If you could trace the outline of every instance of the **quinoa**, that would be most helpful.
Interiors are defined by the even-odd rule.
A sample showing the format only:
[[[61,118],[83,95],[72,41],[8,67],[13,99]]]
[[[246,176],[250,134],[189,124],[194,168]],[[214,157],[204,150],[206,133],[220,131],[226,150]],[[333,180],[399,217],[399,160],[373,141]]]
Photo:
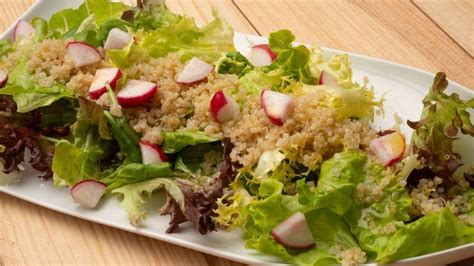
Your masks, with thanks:
[[[352,266],[359,265],[365,263],[366,259],[366,254],[359,247],[355,247],[347,249],[344,250],[340,245],[336,245],[332,247],[331,246],[330,252],[336,256],[336,257],[340,262],[342,266]]]
[[[88,90],[92,82],[97,69],[110,66],[105,60],[101,60],[99,63],[84,67],[79,68],[75,68],[73,62],[67,54],[66,46],[68,41],[64,40],[45,40],[37,45],[37,46],[31,53],[31,57],[28,58],[27,67],[32,74],[33,79],[40,85],[44,87],[51,87],[56,82],[64,84],[68,87],[72,88],[77,96],[87,97]],[[103,55],[104,51],[100,48],[98,48],[99,52]]]
[[[320,93],[314,93],[301,96],[294,96],[296,104],[294,115],[281,127],[271,124],[265,114],[260,102],[260,94],[247,94],[246,89],[239,85],[237,75],[210,74],[205,82],[189,85],[182,85],[175,82],[184,65],[174,53],[162,58],[152,59],[136,64],[126,71],[129,78],[142,79],[157,83],[159,88],[154,101],[146,106],[126,110],[127,115],[134,130],[146,136],[148,132],[171,131],[181,130],[194,131],[203,131],[209,135],[221,138],[229,137],[234,145],[231,155],[232,160],[239,163],[245,167],[251,167],[258,159],[263,152],[270,149],[280,149],[294,152],[298,162],[308,167],[316,167],[328,156],[344,148],[351,149],[358,149],[368,147],[370,141],[377,136],[375,131],[370,128],[367,120],[346,120],[338,121],[334,110],[323,105],[324,96]],[[209,109],[209,104],[214,92],[221,90],[232,93],[235,100],[241,104],[241,112],[237,114],[228,122],[220,124],[214,121]]]
[[[413,206],[416,211],[424,215],[437,212],[445,207],[449,208],[454,214],[462,217],[462,215],[468,212],[472,209],[469,199],[468,190],[459,185],[455,186],[448,191],[446,191],[441,185],[444,181],[439,177],[435,177],[433,180],[429,179],[421,179],[417,187],[412,190],[410,194],[413,201]]]

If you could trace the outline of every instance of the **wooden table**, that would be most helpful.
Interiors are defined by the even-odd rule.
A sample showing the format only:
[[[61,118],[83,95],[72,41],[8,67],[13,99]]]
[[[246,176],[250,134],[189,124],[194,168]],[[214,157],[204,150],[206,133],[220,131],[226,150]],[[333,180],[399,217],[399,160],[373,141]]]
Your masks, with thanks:
[[[322,46],[335,48],[382,58],[434,72],[440,70],[445,71],[450,79],[470,88],[474,88],[474,2],[470,0],[398,0],[376,1],[314,0],[193,0],[175,0],[166,2],[173,11],[195,17],[199,22],[209,22],[212,18],[211,11],[214,6],[234,27],[236,31],[264,35],[281,28],[292,29],[300,42],[316,43]],[[46,209],[0,193],[0,265],[25,264],[174,264],[213,265],[239,265],[233,262],[148,238],[75,218]],[[35,0],[0,0],[0,31],[2,31],[30,6]]]

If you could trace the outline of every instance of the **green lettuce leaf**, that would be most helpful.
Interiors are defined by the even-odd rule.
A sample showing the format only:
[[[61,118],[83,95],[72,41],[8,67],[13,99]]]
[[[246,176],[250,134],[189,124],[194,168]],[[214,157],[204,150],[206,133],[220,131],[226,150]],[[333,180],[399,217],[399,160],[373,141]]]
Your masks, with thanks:
[[[246,74],[254,68],[252,64],[248,60],[248,59],[239,52],[229,52],[217,62],[216,67],[218,73],[223,74],[234,74],[240,77],[244,76]]]
[[[165,153],[171,154],[176,153],[188,146],[199,144],[208,143],[214,142],[219,140],[218,138],[212,137],[203,132],[199,131],[195,132],[185,131],[177,131],[175,132],[162,132],[163,139],[163,143],[161,147]]]
[[[317,77],[313,76],[310,70],[310,50],[304,45],[293,46],[292,44],[296,38],[289,30],[281,30],[276,32],[271,33],[269,37],[269,45],[272,51],[273,51],[277,54],[277,58],[273,64],[269,66],[270,70],[280,69],[285,73],[284,75],[306,84],[315,84]]]
[[[114,2],[107,0],[87,0],[76,9],[65,9],[53,15],[49,21],[49,29],[55,32],[56,35],[64,36],[66,34],[70,32],[75,32],[87,18],[93,16],[96,25],[99,26],[112,19],[119,19],[122,15],[123,12],[129,9],[129,7],[122,3],[118,2]]]
[[[41,107],[48,106],[57,101],[64,98],[72,99],[74,94],[73,90],[57,82],[56,82],[50,87],[43,87],[37,84],[33,79],[27,68],[26,58],[24,58],[19,60],[16,66],[9,74],[9,79],[7,85],[0,90],[0,94],[7,95],[11,95],[17,105],[17,111],[20,113],[25,113]]]
[[[0,40],[0,58],[12,51],[14,49],[13,44],[11,40]]]
[[[468,243],[474,242],[474,231],[472,227],[468,230],[465,229],[466,226],[455,216],[454,216],[450,210],[445,208],[438,212],[430,214],[415,221],[407,225],[395,233],[395,234],[390,240],[385,249],[377,256],[377,261],[384,262],[388,262],[417,256],[434,252]]]
[[[100,179],[102,171],[101,166],[101,161],[109,156],[114,151],[112,141],[102,138],[100,132],[100,112],[96,109],[91,108],[93,105],[85,101],[80,101],[80,107],[77,117],[77,121],[72,128],[73,132],[73,143],[65,139],[61,140],[56,144],[55,151],[52,163],[52,168],[55,174],[54,179],[55,186],[60,187],[66,185],[72,186],[79,181],[86,179]]]
[[[49,32],[45,35],[52,36],[58,39],[65,38],[72,38],[76,40],[83,41],[95,46],[101,46],[106,38],[109,30],[115,27],[124,29],[127,22],[120,19],[124,11],[131,8],[120,2],[114,2],[107,0],[87,0],[76,9],[65,9],[53,15],[44,29]],[[44,34],[38,35],[43,36]]]
[[[197,57],[210,63],[214,63],[228,52],[234,51],[233,38],[234,33],[230,25],[223,20],[214,12],[215,19],[211,22],[203,27],[198,27],[193,19],[182,16],[173,19],[173,23],[167,23],[161,27],[153,31],[145,32],[138,37],[138,46],[146,51],[152,57],[161,57],[174,52],[179,54],[182,61],[187,61],[193,57]],[[164,13],[170,12],[167,10],[163,10]]]
[[[104,115],[112,133],[113,138],[117,141],[120,147],[121,152],[126,156],[127,163],[137,163],[142,162],[141,152],[138,144],[139,142],[139,137],[135,131],[131,127],[124,117],[116,117],[112,115],[109,111],[104,111]]]
[[[287,91],[289,86],[295,82],[300,82],[304,84],[316,84],[317,78],[310,70],[310,62],[311,52],[305,45],[293,46],[296,37],[288,30],[282,30],[271,33],[269,37],[269,45],[272,51],[277,54],[277,59],[269,66],[254,68],[238,57],[223,60],[224,64],[220,66],[222,72],[240,68],[248,72],[239,79],[239,83],[246,87],[249,93],[258,93],[264,88],[268,88],[277,91]]]
[[[147,213],[146,208],[145,210],[146,197],[150,198],[153,191],[164,188],[169,195],[176,201],[182,211],[185,211],[185,199],[181,190],[173,179],[163,178],[156,178],[154,179],[121,187],[112,191],[113,194],[121,194],[122,199],[120,205],[123,208],[127,210],[130,222],[134,225],[139,225],[146,219]]]
[[[49,30],[48,22],[42,18],[38,17],[36,17],[31,20],[31,24],[35,29],[35,40],[36,42],[40,42],[45,39],[48,38],[52,37],[52,33]]]
[[[303,210],[310,213],[316,210],[326,210],[338,216],[350,230],[351,233],[363,250],[368,253],[368,258],[374,258],[386,249],[392,236],[404,226],[404,222],[411,220],[408,212],[411,206],[411,199],[404,187],[396,176],[385,173],[382,166],[369,160],[365,154],[355,151],[346,151],[338,154],[323,163],[316,187],[311,187],[302,180],[298,181],[297,186],[299,201]],[[310,220],[310,224],[316,221]]]
[[[321,208],[326,208],[339,215],[346,213],[354,205],[353,195],[357,184],[363,181],[365,173],[364,168],[367,162],[367,156],[357,151],[348,151],[335,154],[332,158],[324,162],[321,167],[321,170],[317,185],[314,189],[310,187],[302,180],[297,183],[299,202],[304,206],[303,210],[308,211]]]
[[[160,177],[170,177],[172,174],[171,165],[170,163],[150,164],[145,165],[137,163],[131,163],[120,167],[111,175],[100,180],[107,185],[107,189],[111,191],[122,186],[136,183]]]

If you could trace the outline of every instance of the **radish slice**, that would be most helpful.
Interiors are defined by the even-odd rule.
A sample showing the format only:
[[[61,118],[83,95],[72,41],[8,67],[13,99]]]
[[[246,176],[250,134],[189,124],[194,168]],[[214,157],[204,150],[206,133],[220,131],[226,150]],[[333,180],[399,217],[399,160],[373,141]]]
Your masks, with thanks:
[[[99,201],[106,191],[107,185],[103,183],[96,180],[84,180],[77,183],[72,187],[71,191],[71,195],[74,201],[84,207],[89,208],[93,208],[97,205]]]
[[[306,249],[310,248],[315,245],[315,242],[309,227],[306,221],[304,214],[300,212],[298,212],[288,218],[275,227],[272,231],[272,235],[275,240],[286,247],[296,249]]]
[[[260,67],[271,65],[273,62],[277,57],[277,56],[270,48],[268,44],[257,44],[259,45],[254,45],[251,49],[249,57],[249,61],[255,66]]]
[[[5,71],[1,70],[0,71],[0,88],[3,88],[6,84],[8,80],[8,75]]]
[[[19,20],[16,25],[13,31],[13,41],[21,40],[22,39],[31,35],[34,35],[36,31],[31,24],[23,20]]]
[[[278,126],[282,126],[292,114],[295,107],[295,103],[292,97],[288,95],[281,93],[269,90],[263,90],[261,96],[261,104],[265,112],[271,123],[272,123]]]
[[[211,113],[214,119],[219,123],[223,123],[228,121],[232,119],[235,114],[240,112],[240,108],[238,104],[230,97],[225,94],[222,90],[218,90],[214,95],[210,103],[210,107]]]
[[[132,36],[128,33],[119,29],[120,28],[114,28],[109,31],[108,36],[106,40],[104,45],[104,49],[108,50],[111,49],[121,49],[129,44],[132,39]]]
[[[183,70],[178,77],[176,81],[176,82],[184,84],[189,84],[203,80],[207,78],[208,74],[209,74],[214,70],[213,66],[195,57],[193,57],[186,65]]]
[[[98,50],[94,47],[86,43],[78,41],[72,41],[67,44],[67,53],[72,59],[76,68],[82,67],[100,62],[102,58]]]
[[[324,85],[336,87],[339,86],[337,80],[332,76],[328,73],[324,71],[322,71],[320,75],[319,81],[319,85]]]
[[[386,167],[393,165],[396,162],[400,160],[404,152],[406,147],[405,138],[400,132],[394,132],[372,140],[370,144],[370,148],[374,153],[379,161]]]
[[[150,101],[157,91],[157,86],[155,83],[139,80],[129,80],[125,86],[121,89],[117,95],[117,99],[120,105],[127,108],[132,107],[136,107],[144,104]]]
[[[103,69],[99,69],[96,71],[94,79],[89,89],[89,95],[91,99],[97,99],[106,92],[106,84],[108,83],[112,89],[115,89],[117,80],[121,78],[122,72],[117,68],[105,68]]]
[[[167,161],[166,155],[160,147],[156,145],[143,140],[141,140],[139,144],[141,152],[142,158],[142,163],[145,164],[155,164],[165,162]]]

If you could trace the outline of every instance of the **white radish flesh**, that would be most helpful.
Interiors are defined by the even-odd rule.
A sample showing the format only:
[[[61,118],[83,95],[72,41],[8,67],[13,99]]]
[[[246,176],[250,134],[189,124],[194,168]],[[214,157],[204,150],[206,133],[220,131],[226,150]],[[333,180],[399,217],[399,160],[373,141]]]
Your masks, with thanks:
[[[13,31],[13,41],[17,41],[30,36],[34,35],[36,31],[31,24],[23,20],[19,20],[16,25]]]
[[[405,139],[403,135],[399,132],[394,132],[389,134],[382,136],[371,141],[370,148],[380,162],[386,167],[390,166],[400,160],[405,150],[406,146]]]
[[[275,227],[272,231],[272,235],[275,240],[286,247],[296,249],[306,249],[310,248],[314,246],[315,242],[310,229],[306,221],[304,214],[300,212],[297,212],[285,220]]]
[[[121,89],[117,95],[117,99],[120,105],[127,108],[136,107],[144,104],[151,100],[157,91],[157,86],[155,83],[139,80],[129,80],[125,86]]]
[[[94,47],[86,43],[77,41],[72,41],[67,44],[67,54],[72,60],[76,68],[78,68],[98,63],[100,62],[102,58],[98,50]]]
[[[104,45],[104,49],[108,50],[111,49],[121,49],[129,44],[133,37],[128,33],[118,28],[113,28],[113,29],[109,31],[108,36],[106,40]]]
[[[6,72],[2,70],[0,70],[0,88],[2,88],[6,85],[8,80],[8,76],[7,72]]]
[[[141,152],[142,158],[142,163],[145,164],[155,164],[165,162],[167,161],[166,155],[160,147],[156,145],[143,140],[141,140],[139,144]]]
[[[119,68],[105,68],[103,69],[99,69],[96,71],[94,79],[89,89],[89,97],[92,99],[97,99],[106,92],[106,84],[109,84],[112,89],[115,89],[117,80],[121,79],[122,73]]]
[[[214,70],[213,66],[195,57],[194,57],[190,60],[189,60],[183,70],[178,77],[176,81],[178,83],[186,84],[190,84],[206,79],[208,75],[209,74]]]
[[[322,71],[320,75],[319,81],[319,85],[324,85],[336,87],[339,86],[337,80],[332,76],[328,72]]]
[[[284,124],[293,113],[295,108],[295,103],[292,97],[288,95],[281,93],[269,90],[263,90],[261,96],[261,104],[270,122],[276,125],[281,126]]]
[[[268,44],[260,44],[252,47],[250,53],[249,57],[249,61],[255,66],[260,67],[271,65],[276,58],[277,56],[270,48]]]
[[[214,119],[219,123],[223,123],[228,121],[232,119],[234,115],[240,112],[240,107],[232,98],[227,95],[221,90],[218,90],[214,95],[210,103],[210,107],[211,113]]]
[[[103,183],[96,180],[84,180],[75,184],[71,190],[71,195],[74,201],[84,207],[89,208],[94,208],[98,203],[101,198],[104,194],[106,190],[107,186]]]

